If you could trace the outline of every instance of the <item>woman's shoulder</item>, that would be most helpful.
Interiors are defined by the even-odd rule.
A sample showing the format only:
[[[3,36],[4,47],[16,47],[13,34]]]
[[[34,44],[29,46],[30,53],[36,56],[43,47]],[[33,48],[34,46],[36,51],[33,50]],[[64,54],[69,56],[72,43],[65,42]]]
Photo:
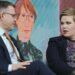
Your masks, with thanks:
[[[62,36],[55,36],[57,37],[53,37],[48,40],[59,40],[66,39]]]
[[[60,43],[58,44],[65,43],[66,43],[66,38],[62,36],[55,36],[57,37],[53,37],[49,39],[49,43],[53,42],[57,44]]]

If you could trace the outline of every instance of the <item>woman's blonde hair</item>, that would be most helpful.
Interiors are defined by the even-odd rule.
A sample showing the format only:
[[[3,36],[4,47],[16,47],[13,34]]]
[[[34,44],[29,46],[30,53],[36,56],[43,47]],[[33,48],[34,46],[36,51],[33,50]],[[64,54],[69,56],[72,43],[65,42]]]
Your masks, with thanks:
[[[60,21],[62,17],[63,16],[73,16],[73,20],[75,21],[75,9],[73,8],[69,8],[64,10],[63,10],[60,15]]]

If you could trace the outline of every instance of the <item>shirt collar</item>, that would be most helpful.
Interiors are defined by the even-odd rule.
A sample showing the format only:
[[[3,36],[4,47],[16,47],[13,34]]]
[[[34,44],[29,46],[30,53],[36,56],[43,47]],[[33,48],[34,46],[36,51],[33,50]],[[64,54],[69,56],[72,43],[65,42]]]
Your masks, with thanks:
[[[6,31],[2,28],[0,26],[0,36],[2,36]]]

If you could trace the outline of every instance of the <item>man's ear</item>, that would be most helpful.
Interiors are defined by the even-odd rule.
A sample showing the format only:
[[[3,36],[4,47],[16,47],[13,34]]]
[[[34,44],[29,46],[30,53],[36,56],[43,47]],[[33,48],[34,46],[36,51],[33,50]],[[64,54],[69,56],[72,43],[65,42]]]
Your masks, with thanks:
[[[1,18],[1,12],[0,14],[0,20]]]
[[[1,11],[0,14],[0,20],[3,16],[3,13]]]

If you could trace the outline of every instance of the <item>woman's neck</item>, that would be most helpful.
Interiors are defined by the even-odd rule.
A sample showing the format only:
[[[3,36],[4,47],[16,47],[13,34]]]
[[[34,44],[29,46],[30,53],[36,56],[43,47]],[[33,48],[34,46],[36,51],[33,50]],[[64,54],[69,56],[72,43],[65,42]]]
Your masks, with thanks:
[[[75,42],[75,37],[71,37],[70,39],[69,37],[69,40]]]

